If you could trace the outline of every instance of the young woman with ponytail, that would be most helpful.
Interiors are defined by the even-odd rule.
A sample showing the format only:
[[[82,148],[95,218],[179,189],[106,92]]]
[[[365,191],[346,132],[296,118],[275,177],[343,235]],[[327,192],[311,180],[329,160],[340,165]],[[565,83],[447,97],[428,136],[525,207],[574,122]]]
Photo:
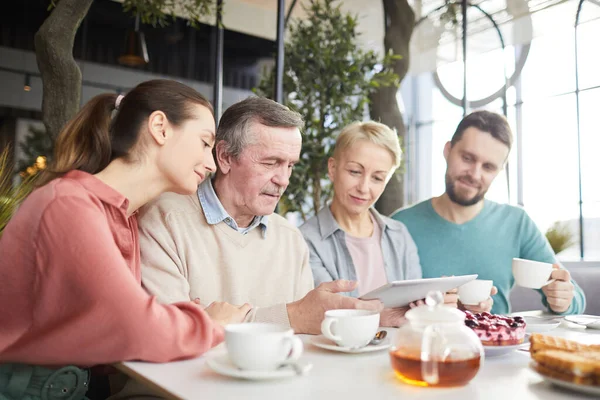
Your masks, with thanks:
[[[40,178],[40,185],[23,203],[6,228],[0,242],[0,399],[68,398],[72,400],[84,398],[89,377],[88,371],[80,368],[126,360],[161,362],[198,356],[223,340],[222,323],[242,321],[251,306],[238,307],[224,303],[214,303],[205,309],[190,301],[163,306],[141,288],[139,244],[135,212],[141,206],[166,191],[188,194],[195,192],[198,185],[215,167],[211,152],[214,143],[215,125],[211,104],[195,90],[175,81],[155,80],[142,83],[125,95],[103,94],[91,99],[65,127],[56,140],[53,162]]]

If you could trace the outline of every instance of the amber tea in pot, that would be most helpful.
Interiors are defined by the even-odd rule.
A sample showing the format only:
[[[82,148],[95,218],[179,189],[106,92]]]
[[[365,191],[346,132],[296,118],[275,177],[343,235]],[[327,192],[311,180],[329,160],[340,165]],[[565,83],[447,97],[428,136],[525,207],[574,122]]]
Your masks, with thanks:
[[[460,386],[466,385],[469,381],[475,377],[480,367],[481,357],[478,355],[474,357],[463,359],[448,359],[441,361],[437,361],[438,377],[438,382],[435,386],[445,387]],[[421,359],[421,354],[415,354],[411,355],[404,350],[399,349],[390,353],[391,363],[397,377],[404,382],[410,384],[418,386],[434,386],[425,381],[422,373],[423,363]]]

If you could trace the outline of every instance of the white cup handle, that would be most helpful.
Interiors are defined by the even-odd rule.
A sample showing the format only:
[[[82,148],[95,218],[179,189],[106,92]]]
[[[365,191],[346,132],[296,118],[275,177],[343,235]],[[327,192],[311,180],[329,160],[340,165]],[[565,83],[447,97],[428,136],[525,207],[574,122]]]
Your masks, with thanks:
[[[286,345],[287,343],[291,349],[290,353],[284,361],[284,364],[290,363],[298,360],[303,352],[303,344],[300,338],[296,336],[285,338]]]
[[[332,328],[337,321],[337,319],[335,318],[326,317],[323,321],[321,325],[321,330],[322,332],[325,337],[336,342],[341,341],[341,337],[338,336],[334,334]]]

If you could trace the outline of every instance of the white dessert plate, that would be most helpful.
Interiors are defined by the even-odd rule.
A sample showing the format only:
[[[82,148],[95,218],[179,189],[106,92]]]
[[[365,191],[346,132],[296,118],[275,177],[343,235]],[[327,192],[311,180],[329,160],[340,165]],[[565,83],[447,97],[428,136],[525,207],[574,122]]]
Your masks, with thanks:
[[[465,283],[476,279],[478,275],[475,274],[471,275],[467,275],[448,277],[418,279],[414,280],[394,281],[378,288],[360,297],[365,300],[378,299],[387,307],[404,307],[417,300],[425,299],[426,295],[431,291],[439,291],[443,293],[458,287]]]
[[[494,346],[483,346],[486,357],[496,357],[508,354],[516,350],[525,349],[529,348],[530,345],[529,338],[530,335],[526,334],[523,343],[514,345]]]
[[[565,381],[555,378],[547,376],[541,373],[535,369],[535,362],[530,363],[530,368],[532,369],[541,377],[546,381],[556,386],[578,392],[593,395],[597,398],[600,396],[600,386],[595,386],[579,384],[567,381]]]
[[[222,375],[243,379],[252,380],[269,380],[296,377],[300,375],[292,365],[284,365],[276,370],[266,371],[243,370],[234,365],[230,360],[227,354],[219,354],[208,358],[206,362],[209,368]],[[300,367],[302,370],[302,375],[306,374],[312,367],[312,364],[304,364]]]
[[[328,350],[347,353],[361,353],[378,351],[386,349],[390,347],[391,343],[389,337],[387,337],[380,343],[376,345],[369,345],[359,348],[342,347],[337,345],[336,343],[322,335],[319,335],[311,338],[311,343],[317,347]]]
[[[582,314],[583,315],[578,315],[564,316],[564,320],[580,325],[584,326],[590,329],[600,329],[600,317],[598,316]]]
[[[541,333],[550,331],[556,328],[560,325],[561,321],[554,319],[545,319],[534,317],[526,316],[521,317],[525,320],[526,324],[526,333]]]

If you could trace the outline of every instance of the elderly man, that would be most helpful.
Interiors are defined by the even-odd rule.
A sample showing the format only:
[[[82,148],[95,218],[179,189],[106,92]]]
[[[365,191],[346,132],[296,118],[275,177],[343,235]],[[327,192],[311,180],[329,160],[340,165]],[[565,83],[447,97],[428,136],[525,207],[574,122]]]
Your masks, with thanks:
[[[555,264],[551,277],[556,280],[541,289],[543,304],[556,314],[574,314],[583,312],[585,308],[585,298],[583,292],[571,278],[569,272],[558,264],[555,255],[544,236],[523,209],[486,200],[485,195],[492,182],[503,168],[510,152],[512,141],[511,129],[503,116],[487,111],[476,111],[464,118],[458,126],[451,140],[445,145],[444,154],[447,163],[446,178],[446,190],[444,194],[395,213],[392,218],[405,223],[417,246],[424,277],[435,277],[443,275],[457,275],[477,273],[480,279],[493,280],[496,286],[492,290],[495,302],[491,298],[476,306],[464,306],[472,311],[490,311],[503,314],[510,312],[509,293],[514,284],[511,266],[511,258],[522,258]]]
[[[298,333],[319,333],[324,311],[328,309],[347,308],[382,309],[381,302],[363,301],[336,294],[354,290],[356,283],[345,281],[328,282],[313,290],[313,279],[309,262],[309,251],[299,230],[282,217],[272,213],[288,185],[294,164],[299,160],[302,143],[300,130],[303,126],[302,116],[275,102],[264,98],[252,97],[232,106],[223,114],[216,135],[215,153],[218,170],[213,179],[207,179],[199,186],[197,194],[189,196],[166,194],[139,212],[139,221],[143,285],[165,303],[196,299],[206,305],[214,301],[227,301],[233,304],[250,303],[253,307],[245,320],[277,323],[290,326]]]

